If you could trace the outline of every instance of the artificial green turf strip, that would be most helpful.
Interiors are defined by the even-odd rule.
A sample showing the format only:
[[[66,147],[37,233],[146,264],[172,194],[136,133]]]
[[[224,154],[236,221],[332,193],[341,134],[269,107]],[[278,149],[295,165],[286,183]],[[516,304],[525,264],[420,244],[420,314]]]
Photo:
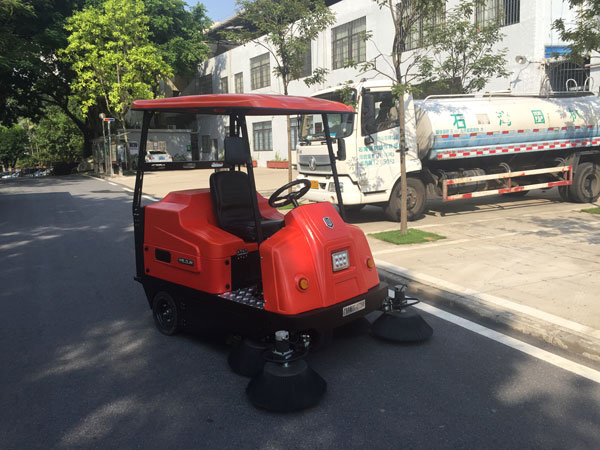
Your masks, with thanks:
[[[289,210],[294,208],[293,204],[290,204],[286,205],[282,207],[276,208],[279,210]]]
[[[445,236],[414,229],[408,229],[407,234],[402,236],[400,230],[395,230],[371,234],[369,235],[375,238],[398,245],[419,243],[428,242],[445,239]]]
[[[581,211],[584,212],[594,214],[600,214],[600,207],[594,207],[596,208],[585,209]]]

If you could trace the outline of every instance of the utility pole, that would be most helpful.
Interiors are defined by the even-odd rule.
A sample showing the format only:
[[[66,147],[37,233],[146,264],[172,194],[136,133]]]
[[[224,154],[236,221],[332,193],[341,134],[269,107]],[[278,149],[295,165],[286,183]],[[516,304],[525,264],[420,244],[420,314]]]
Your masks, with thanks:
[[[100,116],[103,122],[103,134],[106,145],[106,137],[104,134],[104,122],[108,123],[107,124],[108,130],[108,148],[106,166],[107,164],[107,170],[106,172],[108,176],[112,176],[112,156],[111,152],[112,148],[110,125],[116,119],[107,117],[106,118],[104,113],[100,113]]]

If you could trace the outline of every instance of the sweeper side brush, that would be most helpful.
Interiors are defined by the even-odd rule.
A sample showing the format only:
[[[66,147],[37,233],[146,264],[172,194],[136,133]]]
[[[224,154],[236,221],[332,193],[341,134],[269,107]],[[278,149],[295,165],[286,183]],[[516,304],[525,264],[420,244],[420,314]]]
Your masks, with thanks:
[[[251,379],[246,389],[250,401],[256,407],[275,412],[290,412],[297,411],[311,407],[317,404],[325,393],[327,384],[323,378],[308,366],[304,359],[306,355],[309,342],[305,340],[304,349],[292,349],[289,340],[289,333],[285,331],[278,331],[275,335],[275,349],[266,354],[267,361],[262,371]]]
[[[259,374],[262,370],[265,364],[265,360],[263,354],[267,351],[268,347],[265,343],[246,338],[235,348],[229,353],[228,362],[230,367],[234,373],[249,377],[253,377]]]
[[[430,338],[433,333],[432,329],[418,313],[410,307],[414,305],[420,301],[414,298],[406,297],[405,290],[406,286],[402,285],[398,285],[388,290],[388,297],[382,306],[383,314],[371,325],[371,333],[376,337],[386,340],[396,342],[411,343],[424,341]]]

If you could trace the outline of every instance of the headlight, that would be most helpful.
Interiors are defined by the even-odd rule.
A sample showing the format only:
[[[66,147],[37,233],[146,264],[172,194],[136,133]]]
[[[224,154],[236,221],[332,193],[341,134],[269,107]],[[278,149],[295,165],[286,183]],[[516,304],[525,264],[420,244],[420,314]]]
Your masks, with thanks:
[[[349,267],[349,258],[347,249],[343,251],[332,253],[332,268],[334,272],[340,271]]]

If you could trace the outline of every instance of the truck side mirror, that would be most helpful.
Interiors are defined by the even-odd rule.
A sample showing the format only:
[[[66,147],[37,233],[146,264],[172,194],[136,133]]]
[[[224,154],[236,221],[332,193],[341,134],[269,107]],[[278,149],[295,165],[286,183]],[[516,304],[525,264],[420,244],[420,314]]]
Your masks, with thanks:
[[[345,161],[346,159],[346,149],[345,142],[343,138],[337,138],[337,143],[338,147],[337,154],[337,160],[341,161]]]
[[[366,135],[364,139],[365,146],[369,146],[373,144],[374,142],[374,140],[372,136],[370,135]]]

